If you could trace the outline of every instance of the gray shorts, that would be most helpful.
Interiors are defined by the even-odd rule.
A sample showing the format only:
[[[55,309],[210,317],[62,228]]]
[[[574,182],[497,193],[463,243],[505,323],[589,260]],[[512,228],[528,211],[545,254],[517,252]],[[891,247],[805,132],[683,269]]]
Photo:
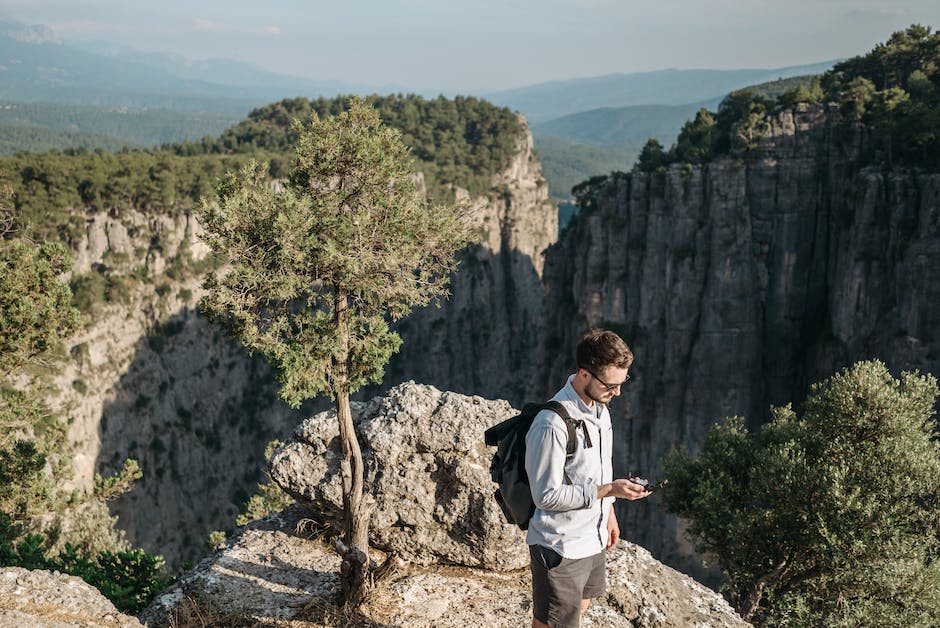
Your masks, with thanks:
[[[539,545],[529,545],[533,592],[533,615],[535,619],[547,624],[553,628],[577,628],[580,624],[580,609],[582,600],[601,596],[606,590],[605,551],[592,556],[579,559],[564,558],[554,551]]]

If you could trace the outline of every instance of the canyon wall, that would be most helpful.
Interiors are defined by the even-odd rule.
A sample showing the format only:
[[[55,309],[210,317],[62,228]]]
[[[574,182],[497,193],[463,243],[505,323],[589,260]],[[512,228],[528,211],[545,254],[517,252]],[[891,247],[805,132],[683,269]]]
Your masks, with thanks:
[[[200,226],[189,214],[168,209],[160,214],[132,211],[86,214],[85,234],[72,250],[78,296],[91,289],[81,287],[81,278],[91,278],[99,291],[85,328],[67,343],[69,358],[57,379],[59,395],[50,401],[70,422],[70,440],[74,451],[76,487],[88,489],[95,473],[114,474],[126,458],[137,458],[145,474],[134,489],[110,504],[132,544],[163,555],[173,568],[200,558],[210,531],[230,528],[263,477],[265,444],[284,437],[314,409],[330,403],[322,397],[294,411],[277,398],[277,385],[264,358],[249,355],[197,312],[203,274],[212,264],[207,247],[199,240]],[[494,173],[489,193],[475,198],[456,190],[467,201],[476,241],[464,254],[452,285],[452,297],[439,309],[432,306],[408,319],[402,326],[403,351],[388,368],[387,383],[412,378],[441,382],[457,390],[486,391],[494,396],[520,394],[533,378],[534,362],[520,356],[534,351],[541,312],[541,253],[557,236],[557,210],[551,202],[526,127],[505,170]]]
[[[695,453],[710,426],[727,416],[744,415],[753,429],[768,418],[770,405],[799,404],[811,384],[860,359],[881,358],[894,372],[915,369],[940,375],[937,329],[940,325],[940,240],[938,233],[940,176],[880,165],[880,156],[870,154],[865,129],[840,123],[837,111],[820,106],[800,105],[766,120],[750,139],[750,148],[700,166],[674,165],[660,172],[615,174],[594,186],[582,211],[547,254],[544,276],[545,291],[543,340],[535,388],[544,397],[558,388],[572,368],[571,350],[584,329],[596,325],[620,332],[637,356],[631,379],[611,408],[616,430],[615,469],[659,479],[664,455],[677,446]],[[656,499],[618,506],[624,538],[639,543],[668,564],[705,577],[683,534],[681,522],[665,515]]]

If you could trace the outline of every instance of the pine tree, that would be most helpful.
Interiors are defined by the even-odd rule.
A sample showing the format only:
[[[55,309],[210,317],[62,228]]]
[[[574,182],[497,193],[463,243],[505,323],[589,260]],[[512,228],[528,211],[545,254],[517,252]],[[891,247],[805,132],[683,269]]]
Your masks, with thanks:
[[[906,373],[896,380],[881,362],[861,362],[814,386],[800,417],[789,406],[774,409],[773,420],[751,435],[739,417],[712,428],[696,458],[677,451],[668,458],[665,466],[669,484],[664,496],[666,508],[691,522],[690,531],[700,552],[713,558],[726,576],[725,592],[743,617],[758,625],[869,626],[934,626],[940,623],[940,454],[934,404],[939,391],[934,376]]]

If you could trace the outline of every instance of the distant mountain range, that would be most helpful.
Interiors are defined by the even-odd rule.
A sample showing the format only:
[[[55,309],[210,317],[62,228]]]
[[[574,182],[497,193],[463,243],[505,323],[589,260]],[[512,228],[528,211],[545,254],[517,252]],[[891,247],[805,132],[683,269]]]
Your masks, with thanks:
[[[224,59],[193,61],[177,55],[128,51],[113,52],[106,54],[61,43],[48,28],[0,20],[0,100],[106,106],[158,107],[246,114],[251,108],[287,97],[331,96],[342,93],[369,93],[376,91],[369,86],[330,81],[317,81],[274,73],[251,65]]]
[[[490,102],[523,112],[531,123],[539,123],[571,114],[606,107],[620,107],[646,105],[682,105],[720,98],[733,90],[782,78],[820,73],[829,69],[836,61],[826,61],[821,63],[770,69],[712,70],[679,70],[671,69],[640,73],[621,74],[548,82],[510,90],[482,94]]]
[[[49,27],[0,20],[0,110],[0,154],[63,147],[149,146],[218,134],[220,128],[245,117],[253,109],[284,98],[410,92],[396,85],[378,86],[325,80],[319,81],[272,72],[252,65],[226,59],[193,60],[171,53],[147,53],[121,48],[107,42],[75,46],[61,41]],[[593,175],[628,169],[648,138],[655,137],[667,146],[674,141],[683,123],[703,107],[714,110],[728,92],[751,85],[823,72],[833,66],[834,60],[815,64],[769,69],[717,70],[665,70],[554,81],[514,89],[474,95],[524,114],[530,123],[555,198],[566,198],[572,185]],[[441,92],[419,89],[418,95],[433,97]],[[109,121],[105,117],[120,114],[121,120]]]

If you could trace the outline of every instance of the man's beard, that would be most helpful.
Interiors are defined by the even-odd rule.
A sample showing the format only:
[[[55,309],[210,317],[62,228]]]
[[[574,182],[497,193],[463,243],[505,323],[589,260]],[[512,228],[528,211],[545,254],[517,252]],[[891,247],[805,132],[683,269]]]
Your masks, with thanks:
[[[592,393],[589,389],[584,389],[590,399],[594,401],[605,405],[612,399],[612,395],[608,392],[602,393],[602,396],[610,396],[606,400],[601,398]]]

